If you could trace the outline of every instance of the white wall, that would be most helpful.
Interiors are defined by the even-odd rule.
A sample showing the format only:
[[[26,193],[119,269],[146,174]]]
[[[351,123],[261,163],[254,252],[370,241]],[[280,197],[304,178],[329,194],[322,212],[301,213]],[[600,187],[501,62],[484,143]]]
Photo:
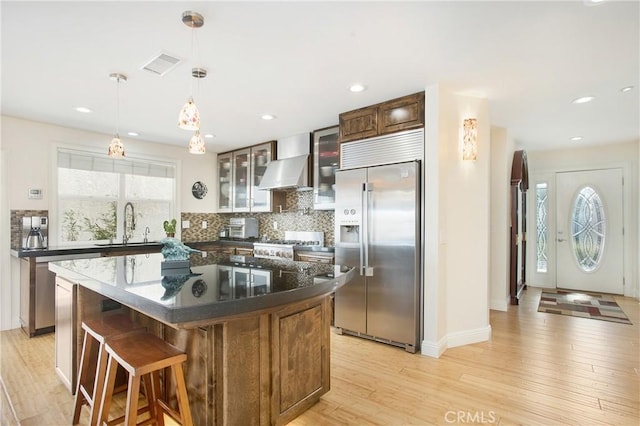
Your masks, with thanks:
[[[536,179],[545,179],[553,183],[554,172],[584,170],[603,168],[622,168],[624,181],[623,197],[624,209],[624,226],[625,230],[624,253],[625,296],[636,297],[640,295],[638,279],[639,256],[638,245],[638,229],[639,195],[640,187],[638,173],[640,141],[628,143],[597,146],[577,147],[573,149],[537,151],[527,151],[530,181],[530,187],[535,189]],[[548,276],[543,278],[537,274],[528,274],[529,285],[536,286],[555,286],[555,269],[550,269]],[[535,259],[535,247],[533,241],[527,254],[527,271],[534,271]],[[534,191],[529,191],[527,203],[533,213],[535,206]],[[528,220],[527,229],[535,230],[535,214],[528,214]],[[552,186],[550,193],[553,200],[554,190]],[[551,215],[550,221],[554,221],[555,217]],[[550,212],[555,211],[552,205]],[[551,243],[556,239],[550,238]],[[550,231],[551,236],[556,234]],[[549,253],[553,255],[553,249]]]
[[[8,250],[9,211],[19,209],[43,209],[55,213],[55,148],[59,145],[77,147],[106,153],[112,135],[108,135],[63,127],[5,116],[2,116],[2,153],[3,161],[0,176],[6,176],[1,182],[2,213],[0,219],[2,242],[1,261],[3,265],[10,265]],[[187,150],[187,140],[185,137],[185,146],[181,147],[132,139],[123,139],[128,157],[148,157],[179,162],[178,175],[176,181],[178,198],[174,216],[179,220],[181,212],[214,212],[216,203],[216,158],[214,152],[203,155],[190,155]],[[17,327],[17,308],[11,315],[11,319],[7,318],[6,313],[11,311],[11,301],[19,292],[19,286],[16,282],[6,285],[11,281],[7,267],[2,267],[2,281],[0,329]],[[192,196],[191,187],[195,181],[203,181],[210,190],[206,198],[199,200]],[[27,193],[29,188],[38,188],[43,190],[43,198],[39,200],[27,199]],[[50,225],[51,230],[55,229],[55,225]]]
[[[509,135],[507,129],[496,127],[491,127],[491,190],[490,261],[490,308],[494,310],[506,311],[510,301],[509,274],[510,261],[509,257],[510,251],[510,187],[511,169],[515,147],[513,140]]]
[[[438,356],[447,348],[487,340],[490,336],[489,313],[489,228],[490,178],[489,174],[491,155],[489,115],[486,99],[457,95],[439,85],[426,88],[426,118],[427,128],[425,144],[426,167],[425,188],[425,313],[423,355]],[[473,117],[478,119],[478,159],[474,161],[462,161],[462,131],[463,119]]]

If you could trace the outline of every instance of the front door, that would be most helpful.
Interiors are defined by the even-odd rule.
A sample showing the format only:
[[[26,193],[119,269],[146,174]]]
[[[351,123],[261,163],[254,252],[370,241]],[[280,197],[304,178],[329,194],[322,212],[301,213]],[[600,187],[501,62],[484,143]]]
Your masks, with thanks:
[[[617,294],[623,294],[623,228],[622,169],[604,169],[598,170],[556,173],[557,195],[556,199],[557,213],[557,288]]]

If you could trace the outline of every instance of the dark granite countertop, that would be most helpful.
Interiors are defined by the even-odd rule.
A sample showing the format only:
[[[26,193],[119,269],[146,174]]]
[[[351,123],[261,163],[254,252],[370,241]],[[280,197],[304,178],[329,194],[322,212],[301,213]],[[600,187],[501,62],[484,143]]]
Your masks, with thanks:
[[[87,257],[93,257],[90,255],[117,255],[124,252],[135,252],[146,253],[161,252],[162,244],[157,241],[145,242],[131,242],[125,245],[118,243],[111,244],[105,243],[91,244],[84,246],[50,246],[45,249],[11,249],[10,254],[15,257],[24,258],[31,258],[29,257],[41,258],[63,256],[83,257],[80,255],[87,255]],[[207,247],[231,244],[237,246],[242,246],[253,247],[253,241],[231,240],[214,240],[212,241],[207,241],[185,242],[185,244],[195,249],[204,249]]]
[[[57,261],[49,263],[49,269],[64,278],[174,327],[189,327],[196,323],[219,321],[228,316],[249,313],[306,299],[312,297],[330,293],[351,279],[356,273],[355,268],[332,265],[301,262],[281,261],[208,253],[204,258],[202,254],[191,254],[190,269],[161,274],[162,255],[158,253],[146,254]],[[251,282],[246,278],[249,271],[252,276]]]

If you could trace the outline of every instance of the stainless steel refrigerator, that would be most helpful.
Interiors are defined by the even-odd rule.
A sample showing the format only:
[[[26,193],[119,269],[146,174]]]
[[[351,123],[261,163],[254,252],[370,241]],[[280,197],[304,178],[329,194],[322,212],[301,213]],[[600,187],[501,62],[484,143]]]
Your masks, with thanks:
[[[403,347],[413,353],[419,348],[420,338],[421,299],[420,254],[420,161],[336,171],[335,248],[335,263],[359,267],[360,275],[335,292],[335,325],[339,332],[351,334]]]

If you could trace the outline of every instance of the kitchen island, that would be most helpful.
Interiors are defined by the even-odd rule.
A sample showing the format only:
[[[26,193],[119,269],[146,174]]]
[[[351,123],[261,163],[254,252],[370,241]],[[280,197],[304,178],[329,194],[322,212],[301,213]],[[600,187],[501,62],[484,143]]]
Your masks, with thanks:
[[[149,331],[186,352],[188,356],[185,374],[194,423],[200,425],[227,424],[285,424],[317,402],[329,389],[329,337],[331,317],[330,294],[355,276],[356,270],[345,266],[258,259],[209,253],[205,258],[200,254],[191,254],[190,269],[161,273],[162,256],[157,253],[52,262],[48,268],[57,275],[55,280],[71,289],[74,308],[70,316],[71,344],[76,360],[81,349],[81,321],[114,311],[128,313],[132,319],[145,325]],[[56,345],[67,342],[63,336],[56,335]],[[77,360],[72,363],[77,372]]]

